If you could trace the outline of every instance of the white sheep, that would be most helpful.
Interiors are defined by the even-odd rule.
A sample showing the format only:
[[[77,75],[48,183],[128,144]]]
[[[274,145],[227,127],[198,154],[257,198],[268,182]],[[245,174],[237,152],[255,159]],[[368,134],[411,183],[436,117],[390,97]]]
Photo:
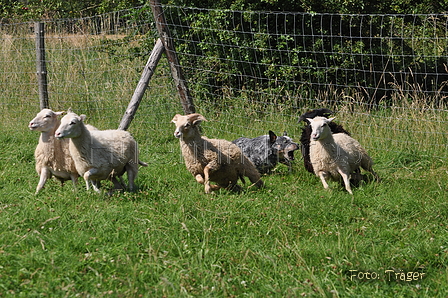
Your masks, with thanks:
[[[205,185],[205,193],[209,193],[213,190],[225,188],[237,191],[241,189],[237,184],[238,178],[244,182],[244,176],[247,176],[253,184],[260,188],[263,184],[259,173],[252,162],[245,156],[242,153],[239,147],[229,141],[221,139],[209,139],[205,137],[201,137],[199,126],[201,122],[207,120],[201,115],[196,113],[194,114],[184,115],[176,114],[172,120],[176,127],[174,134],[175,137],[180,139],[180,144],[183,157],[187,168],[195,178],[197,182]],[[215,182],[217,185],[210,185],[210,182]]]
[[[55,176],[62,184],[67,180],[71,180],[76,187],[78,176],[79,176],[72,158],[69,153],[69,144],[68,140],[63,140],[59,141],[54,139],[54,134],[60,123],[58,116],[63,114],[65,112],[55,112],[50,109],[43,109],[38,113],[34,119],[30,121],[28,127],[32,130],[41,132],[40,138],[34,154],[36,163],[35,168],[40,177],[40,179],[36,189],[36,194],[43,188],[46,182],[51,176]]]
[[[320,178],[325,189],[329,187],[326,181],[327,177],[337,181],[342,177],[346,190],[351,194],[353,194],[351,189],[349,180],[351,174],[360,167],[367,171],[371,172],[375,178],[379,179],[377,175],[372,168],[373,162],[363,147],[356,140],[344,133],[340,133],[332,134],[328,124],[335,118],[327,118],[318,116],[312,119],[308,118],[312,130],[311,134],[310,153],[310,158],[315,174]]]
[[[59,139],[70,138],[69,149],[71,155],[74,161],[77,172],[85,179],[87,191],[91,182],[95,191],[99,192],[99,184],[101,180],[111,180],[114,184],[114,188],[121,189],[122,185],[118,182],[117,177],[121,180],[122,175],[127,172],[130,192],[135,189],[134,181],[138,172],[138,165],[148,166],[147,164],[139,161],[137,143],[129,132],[121,130],[102,130],[89,131],[84,123],[86,115],[78,115],[70,111],[61,120],[60,126],[55,133],[55,137]]]

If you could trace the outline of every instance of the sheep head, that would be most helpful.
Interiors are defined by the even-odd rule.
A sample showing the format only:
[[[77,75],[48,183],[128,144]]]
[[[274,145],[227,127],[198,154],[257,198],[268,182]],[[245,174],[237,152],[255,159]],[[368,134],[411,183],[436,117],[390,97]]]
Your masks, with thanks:
[[[30,130],[33,130],[37,131],[44,132],[54,131],[58,124],[58,116],[62,115],[65,112],[55,112],[50,109],[42,109],[36,116],[33,120],[30,121],[28,126]]]
[[[174,131],[174,136],[177,138],[189,139],[194,138],[199,134],[198,125],[203,121],[207,121],[204,116],[197,113],[192,113],[194,114],[184,115],[177,114],[173,117],[172,121],[176,126],[175,133]]]
[[[311,135],[311,139],[315,141],[322,139],[324,139],[330,134],[331,136],[331,131],[328,125],[328,124],[336,118],[330,118],[326,119],[328,118],[318,116],[312,119],[311,118],[307,118],[307,120],[310,124],[312,131]]]
[[[85,115],[81,115],[79,116],[73,112],[69,112],[61,119],[61,123],[59,127],[56,131],[55,133],[55,137],[59,139],[66,138],[74,138],[80,136],[82,132],[82,124],[86,117]]]

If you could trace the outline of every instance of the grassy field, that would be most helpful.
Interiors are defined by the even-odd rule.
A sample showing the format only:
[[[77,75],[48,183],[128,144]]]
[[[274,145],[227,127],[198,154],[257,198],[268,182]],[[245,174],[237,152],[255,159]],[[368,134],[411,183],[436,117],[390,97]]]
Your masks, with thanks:
[[[76,193],[69,182],[63,187],[55,180],[50,181],[38,196],[33,195],[39,178],[34,169],[34,151],[39,134],[28,130],[27,123],[38,111],[18,94],[36,93],[33,85],[1,94],[3,120],[0,129],[0,234],[0,296],[9,297],[319,297],[445,297],[448,286],[448,201],[448,180],[446,158],[446,125],[447,116],[444,110],[408,109],[382,109],[366,112],[348,105],[339,106],[340,120],[365,145],[376,162],[375,169],[382,179],[380,183],[369,183],[356,188],[352,197],[339,184],[332,184],[332,191],[324,190],[319,179],[305,171],[299,157],[295,162],[291,173],[283,164],[278,166],[272,175],[263,177],[266,187],[260,190],[247,190],[239,194],[222,191],[207,196],[186,169],[180,156],[179,142],[172,134],[174,127],[169,121],[180,108],[169,103],[174,90],[152,90],[158,97],[141,108],[151,107],[151,112],[140,112],[130,129],[140,145],[141,159],[149,163],[149,167],[140,170],[136,183],[140,189],[135,193],[118,193],[111,196],[85,191],[82,178]],[[247,132],[254,123],[245,107],[232,106],[223,113],[205,105],[198,108],[210,121],[202,125],[208,135],[232,139]],[[89,123],[101,128],[114,128],[130,96],[122,85],[117,92],[124,92],[122,102],[101,106],[100,102],[87,100],[55,101],[58,109],[70,104],[75,111],[92,113]],[[300,127],[296,122],[297,116],[291,113],[290,118],[270,116],[257,122],[257,132],[274,128],[279,132],[286,127],[295,140],[299,139]],[[75,75],[79,72],[74,70],[66,73]]]
[[[202,187],[190,176],[181,160],[177,139],[171,138],[139,139],[143,159],[150,163],[150,167],[141,169],[137,182],[140,190],[136,193],[124,193],[108,196],[85,191],[82,183],[76,193],[69,183],[63,187],[53,180],[48,182],[46,188],[37,196],[33,195],[38,179],[34,169],[33,152],[38,135],[25,129],[3,128],[0,138],[2,157],[0,161],[0,219],[2,242],[0,246],[0,293],[4,296],[37,297],[46,293],[53,297],[87,296],[142,297],[174,297],[203,296],[215,297],[244,296],[292,297],[301,296],[359,297],[398,296],[444,297],[448,279],[447,266],[448,247],[447,236],[447,177],[446,164],[391,154],[377,157],[376,169],[383,179],[381,183],[367,184],[355,189],[353,198],[335,183],[331,191],[325,191],[318,179],[306,172],[297,159],[292,174],[281,164],[273,175],[264,177],[266,189],[235,194],[224,191],[205,196]],[[401,280],[399,273],[418,272]],[[376,279],[368,280],[367,271]]]

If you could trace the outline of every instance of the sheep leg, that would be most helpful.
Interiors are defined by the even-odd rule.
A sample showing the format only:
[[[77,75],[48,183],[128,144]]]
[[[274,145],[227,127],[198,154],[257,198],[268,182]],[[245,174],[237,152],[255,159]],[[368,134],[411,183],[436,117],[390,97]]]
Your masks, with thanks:
[[[101,183],[100,180],[91,180],[91,184],[94,185],[99,189],[101,187]]]
[[[123,187],[122,183],[119,182],[115,176],[113,176],[111,177],[111,181],[112,181],[114,185],[114,189],[121,189],[119,190],[123,189]],[[122,181],[122,177],[120,177],[121,182]]]
[[[260,188],[264,186],[264,184],[262,180],[261,179],[260,173],[256,169],[255,167],[251,168],[249,167],[245,169],[244,175],[248,177],[252,184],[252,185],[249,186],[249,188],[255,185],[258,188]],[[244,177],[242,180],[244,184]]]
[[[373,175],[375,180],[378,182],[381,180],[379,176],[377,174],[373,169],[372,167],[373,163],[371,160],[372,159],[365,159],[361,161],[361,167],[365,170],[369,172]]]
[[[211,193],[211,189],[209,177],[210,166],[208,164],[204,169],[204,177],[205,193],[207,194]]]
[[[94,175],[96,173],[96,169],[92,168],[84,173],[83,177],[86,182],[86,189],[89,190],[90,190],[90,183],[91,183],[94,190],[99,193],[100,191],[100,190],[95,182],[94,184],[90,178],[90,176]]]
[[[137,175],[138,171],[138,164],[131,161],[131,162],[128,163],[125,168],[126,168],[128,180],[128,187],[131,192],[135,191],[135,186],[134,181]]]
[[[126,188],[126,184],[122,176],[119,176],[118,178],[119,182],[123,188]]]
[[[100,190],[97,185],[96,183],[92,183],[92,186],[95,192],[96,191],[98,194],[100,191]]]
[[[205,182],[205,181],[201,174],[197,174],[195,177],[196,181],[201,184],[204,184]],[[209,185],[212,191],[213,190],[217,190],[221,188],[221,186],[217,185]]]
[[[221,186],[217,185],[210,185],[210,181],[209,177],[210,175],[210,171],[212,171],[214,170],[212,165],[210,164],[208,164],[208,165],[204,167],[204,177],[205,193],[207,194],[211,193],[212,190],[217,190],[221,188]]]
[[[204,184],[204,179],[201,174],[197,174],[195,177],[196,181],[201,184]]]
[[[84,177],[83,177],[85,180],[86,186],[86,190],[89,191],[90,189],[90,181],[85,179]]]
[[[49,168],[45,167],[44,166],[41,170],[39,182],[37,186],[35,194],[37,194],[44,186],[46,182],[46,180],[50,178],[51,176],[51,172]]]
[[[371,168],[370,167],[370,172],[374,177],[374,179],[378,182],[382,181],[381,180],[381,179],[375,171]]]
[[[320,171],[318,175],[321,180],[322,183],[325,189],[328,189],[329,187],[328,183],[326,182],[326,178],[327,174],[323,171]]]
[[[77,189],[78,175],[72,173],[71,175],[70,173],[70,177],[73,184],[74,190],[76,191]]]
[[[346,190],[352,195],[353,195],[353,193],[351,189],[349,178],[349,175],[344,172],[340,169],[338,167],[338,171],[341,176],[343,179],[345,186]]]

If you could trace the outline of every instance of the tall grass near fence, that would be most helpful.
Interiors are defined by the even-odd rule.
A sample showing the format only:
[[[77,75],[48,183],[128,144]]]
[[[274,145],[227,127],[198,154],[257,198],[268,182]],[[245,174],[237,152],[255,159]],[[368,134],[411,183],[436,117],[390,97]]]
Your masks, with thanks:
[[[117,126],[128,104],[140,77],[141,72],[146,62],[144,58],[133,57],[130,53],[138,41],[123,41],[123,36],[98,36],[94,37],[82,35],[54,35],[46,37],[46,53],[48,76],[48,87],[50,107],[55,110],[65,110],[71,107],[77,112],[87,114],[90,118],[104,122],[104,127],[113,127]],[[1,70],[4,75],[0,79],[3,88],[0,97],[1,106],[4,111],[17,112],[24,110],[31,112],[26,115],[26,119],[39,110],[39,101],[36,75],[34,42],[33,35],[16,37],[3,36],[4,42],[1,53],[2,57]],[[154,114],[160,115],[159,106],[166,112],[167,98],[172,105],[177,103],[176,92],[168,87],[170,83],[166,62],[162,61],[157,69],[157,73],[145,97],[144,104],[154,110]],[[160,90],[167,90],[164,97]]]
[[[415,86],[412,92],[394,92],[389,104],[370,105],[361,101],[356,93],[352,94],[330,89],[319,93],[317,98],[297,100],[295,95],[277,102],[273,100],[273,95],[268,93],[261,94],[242,93],[240,97],[223,96],[218,103],[210,94],[210,100],[196,100],[197,109],[211,121],[207,132],[210,135],[232,139],[242,136],[254,136],[266,133],[270,129],[279,134],[285,131],[297,140],[301,132],[301,124],[297,123],[298,116],[307,110],[318,107],[327,107],[337,111],[337,120],[347,126],[365,146],[375,152],[391,151],[396,154],[421,155],[430,158],[447,158],[447,137],[446,132],[448,117],[444,100],[435,100]],[[128,104],[138,80],[145,61],[141,58],[128,59],[123,57],[134,47],[133,43],[124,44],[121,40],[123,36],[102,36],[88,39],[84,36],[54,36],[47,38],[50,106],[56,110],[65,110],[70,107],[75,111],[86,114],[99,128],[116,128]],[[38,110],[37,88],[34,59],[30,52],[34,45],[32,38],[14,38],[10,36],[5,39],[2,50],[3,62],[0,66],[5,75],[0,78],[3,88],[0,98],[1,106],[5,115],[11,115],[25,124]],[[164,135],[168,134],[167,127],[174,113],[182,113],[177,94],[172,86],[166,61],[162,59],[130,130],[144,132],[149,127]],[[122,46],[119,53],[110,54],[110,42],[115,42]],[[5,121],[4,125],[15,125],[15,121]]]

